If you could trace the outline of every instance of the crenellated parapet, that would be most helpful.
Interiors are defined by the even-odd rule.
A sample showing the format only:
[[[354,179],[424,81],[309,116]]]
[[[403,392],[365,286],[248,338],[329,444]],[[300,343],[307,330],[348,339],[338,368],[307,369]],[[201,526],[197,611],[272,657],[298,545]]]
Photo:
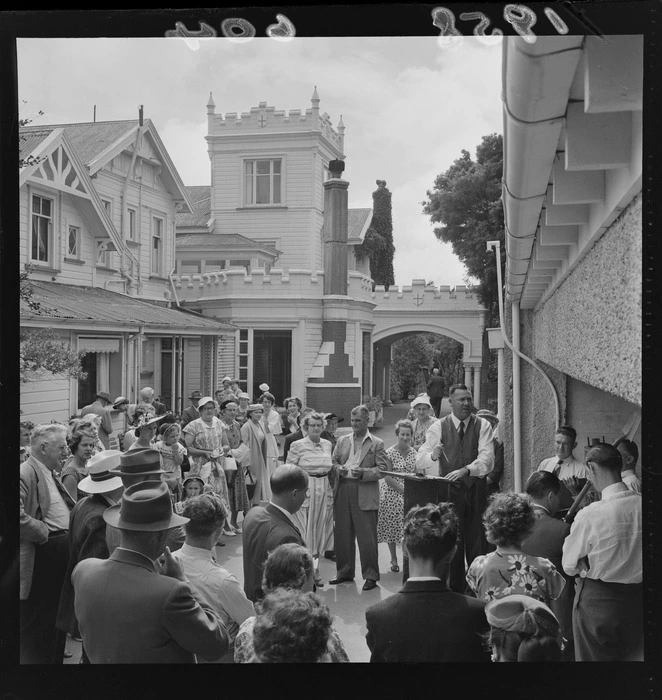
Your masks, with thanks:
[[[424,280],[413,280],[411,285],[390,286],[387,292],[385,285],[376,285],[371,298],[380,307],[396,308],[402,310],[420,309],[422,311],[440,309],[447,305],[451,308],[455,308],[459,305],[475,307],[481,307],[471,287],[463,285],[450,286],[446,285],[435,286],[426,284]]]
[[[208,136],[235,136],[239,134],[276,134],[318,131],[341,152],[343,152],[345,127],[341,117],[337,127],[333,127],[330,116],[326,113],[319,114],[319,100],[316,89],[312,101],[312,107],[305,109],[276,110],[274,106],[261,102],[255,107],[251,107],[249,111],[239,113],[235,112],[215,113],[215,104],[211,95],[207,104]]]
[[[249,273],[244,267],[200,274],[182,275],[173,275],[173,280],[178,297],[183,301],[231,297],[259,298],[264,299],[269,297],[322,298],[324,285],[324,274],[323,270],[299,269],[271,269],[268,273],[264,268],[252,269]],[[348,296],[364,301],[371,301],[372,291],[372,282],[368,276],[353,271],[348,274]]]

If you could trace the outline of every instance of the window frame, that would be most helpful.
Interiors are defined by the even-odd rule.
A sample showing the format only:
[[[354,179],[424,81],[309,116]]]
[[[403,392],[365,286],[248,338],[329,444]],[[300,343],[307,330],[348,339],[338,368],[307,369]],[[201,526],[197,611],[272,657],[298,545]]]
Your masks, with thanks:
[[[253,155],[245,155],[240,157],[241,167],[241,202],[240,207],[253,209],[268,208],[283,208],[287,206],[286,201],[286,176],[287,160],[285,154],[279,153],[277,154],[266,154],[257,156]],[[256,163],[259,161],[267,161],[271,163],[269,176],[270,188],[270,201],[267,203],[259,203],[252,201],[248,201],[247,174],[246,169],[248,163]],[[280,202],[273,202],[273,181],[275,173],[273,171],[273,163],[280,160]],[[257,192],[257,172],[252,173],[252,181],[253,199],[255,199]]]
[[[67,224],[67,247],[66,249],[67,253],[65,257],[76,260],[81,260],[81,248],[82,244],[81,233],[81,227],[73,224]],[[70,242],[70,238],[72,229],[76,231],[76,247],[75,252],[71,253]]]
[[[165,247],[164,235],[166,230],[166,217],[162,214],[152,212],[150,222],[150,270],[149,277],[163,277],[164,263],[163,259]],[[154,244],[155,240],[159,240],[158,252],[156,257],[157,263],[157,271],[154,270],[155,252]],[[155,221],[159,221],[161,225],[159,235],[155,236]]]
[[[44,194],[40,191],[35,191],[31,189],[29,192],[29,209],[30,213],[29,222],[28,258],[31,265],[49,268],[54,268],[55,263],[54,236],[54,225],[56,218],[56,208],[57,200],[56,196]],[[36,216],[47,220],[46,247],[46,261],[33,257],[34,229],[34,222]],[[41,204],[39,213],[35,213],[34,198],[49,201],[51,206],[50,217],[45,217],[41,212]]]
[[[137,227],[137,209],[131,207],[127,207],[128,231],[127,240],[132,241],[136,241]]]

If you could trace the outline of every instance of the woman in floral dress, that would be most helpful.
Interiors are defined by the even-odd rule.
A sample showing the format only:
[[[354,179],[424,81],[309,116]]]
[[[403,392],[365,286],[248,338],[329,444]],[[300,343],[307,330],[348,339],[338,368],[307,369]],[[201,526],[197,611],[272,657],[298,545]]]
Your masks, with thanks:
[[[482,516],[488,542],[496,545],[496,551],[476,558],[469,567],[466,578],[469,586],[477,598],[488,601],[514,594],[528,595],[547,604],[560,596],[565,584],[563,577],[549,559],[526,555],[521,548],[521,543],[532,530],[536,516],[530,498],[524,494],[510,493],[496,493]]]
[[[415,414],[415,418],[412,422],[412,446],[417,451],[425,443],[427,431],[436,420],[431,402],[427,394],[421,394],[414,399],[410,405]]]
[[[210,397],[203,397],[198,404],[200,418],[192,421],[185,426],[184,430],[185,442],[191,462],[190,476],[198,475],[211,486],[213,492],[220,496],[228,512],[230,511],[228,488],[223,466],[223,459],[230,449],[221,421],[214,415],[216,408],[214,399]],[[228,525],[224,534],[230,534],[231,530]],[[209,462],[212,467],[206,467]]]
[[[378,514],[378,543],[387,542],[391,557],[391,571],[396,573],[400,571],[397,559],[396,544],[402,541],[402,535],[404,511],[404,484],[403,480],[390,476],[385,476],[383,481],[380,481],[380,502]],[[391,464],[388,470],[406,473],[414,473],[416,452],[411,446],[412,438],[412,423],[407,419],[398,421],[395,427],[395,433],[398,438],[397,444],[385,451]]]

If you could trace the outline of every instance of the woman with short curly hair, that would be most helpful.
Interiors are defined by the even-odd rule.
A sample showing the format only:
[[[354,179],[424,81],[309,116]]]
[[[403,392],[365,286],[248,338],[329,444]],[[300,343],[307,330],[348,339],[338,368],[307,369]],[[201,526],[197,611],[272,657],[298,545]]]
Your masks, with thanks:
[[[469,567],[466,578],[469,587],[476,597],[488,601],[514,594],[528,595],[547,604],[560,596],[565,584],[564,578],[548,559],[525,554],[521,548],[521,542],[532,530],[536,518],[530,497],[524,494],[512,493],[496,493],[492,497],[483,517],[487,540],[496,546],[496,551],[476,558]]]
[[[314,586],[314,571],[312,557],[306,548],[296,543],[286,543],[275,548],[269,555],[265,563],[262,586],[265,593],[265,600],[282,591],[301,593],[313,592]],[[248,618],[243,622],[235,639],[235,663],[276,662],[283,659],[259,659],[254,644],[254,631],[260,612],[260,603],[256,603],[257,617]],[[320,658],[308,660],[330,663],[348,662],[349,659],[338,634],[331,626],[325,650]],[[272,643],[285,643],[282,639],[277,642],[274,638]],[[306,635],[306,630],[302,629],[302,634]]]
[[[87,462],[94,455],[97,441],[95,432],[90,428],[80,428],[76,426],[68,431],[66,439],[71,455],[64,464],[60,476],[63,484],[73,499],[77,501],[89,494],[78,490],[78,483],[88,475]]]
[[[332,616],[327,605],[315,593],[289,589],[278,589],[267,595],[258,606],[258,613],[253,630],[253,643],[258,663],[314,663],[324,661],[332,626]]]

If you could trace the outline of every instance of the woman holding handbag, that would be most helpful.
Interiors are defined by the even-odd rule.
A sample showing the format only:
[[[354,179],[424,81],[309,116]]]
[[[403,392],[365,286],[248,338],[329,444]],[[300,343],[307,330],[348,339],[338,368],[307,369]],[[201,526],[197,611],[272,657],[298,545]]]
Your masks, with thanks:
[[[230,510],[228,487],[224,467],[225,456],[230,452],[230,447],[221,422],[214,414],[216,407],[214,399],[210,396],[201,398],[197,407],[201,417],[185,425],[184,432],[186,446],[192,460],[190,476],[200,476],[205,484],[209,484],[213,492],[220,496],[229,513]],[[227,523],[224,533],[230,537],[236,534]]]

